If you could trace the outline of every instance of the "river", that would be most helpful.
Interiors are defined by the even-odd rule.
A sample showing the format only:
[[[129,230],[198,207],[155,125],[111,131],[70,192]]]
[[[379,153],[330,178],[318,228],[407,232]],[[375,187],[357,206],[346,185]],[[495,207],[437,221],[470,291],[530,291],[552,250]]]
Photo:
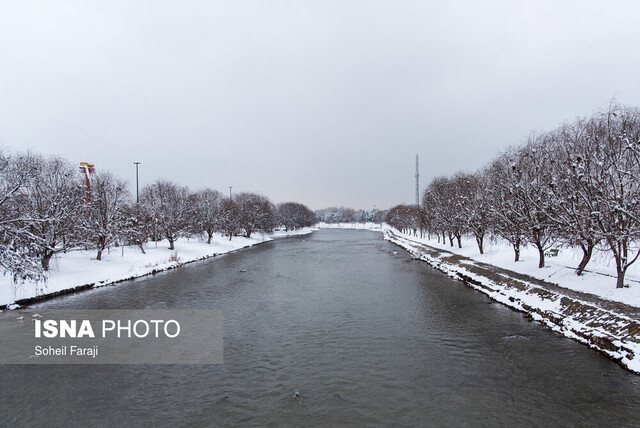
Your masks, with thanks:
[[[598,353],[550,331],[425,265],[371,231],[321,230],[309,236],[282,239],[145,278],[45,301],[34,308],[97,309],[162,308],[222,309],[224,313],[224,365],[68,365],[56,366],[0,365],[0,421],[6,426],[380,426],[640,426],[640,377],[625,370]],[[293,400],[294,391],[300,391],[302,400]]]

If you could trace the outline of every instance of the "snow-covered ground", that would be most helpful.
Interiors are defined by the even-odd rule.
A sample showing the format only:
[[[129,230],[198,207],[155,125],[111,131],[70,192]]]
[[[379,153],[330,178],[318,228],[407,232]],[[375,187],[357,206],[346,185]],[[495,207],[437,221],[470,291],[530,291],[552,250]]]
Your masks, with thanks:
[[[512,248],[507,242],[484,242],[484,249],[485,255],[481,255],[475,241],[471,236],[462,239],[463,248],[458,248],[455,239],[453,248],[449,243],[443,244],[434,239],[422,239],[409,234],[402,234],[396,231],[399,235],[417,242],[441,249],[479,261],[531,276],[567,288],[596,295],[602,298],[640,307],[640,260],[630,267],[625,277],[625,283],[629,288],[616,289],[616,282],[615,263],[609,252],[600,252],[596,251],[582,276],[577,276],[574,271],[582,259],[582,253],[580,249],[559,247],[558,257],[545,257],[545,268],[538,268],[539,259],[537,249],[531,246],[523,246],[521,249],[520,262],[514,262],[514,253]]]
[[[336,229],[364,229],[369,230],[382,231],[382,226],[378,223],[369,222],[365,223],[327,223],[321,222],[316,225],[317,228]]]
[[[146,275],[179,266],[183,264],[251,246],[277,238],[311,233],[317,229],[306,228],[292,231],[275,231],[272,235],[254,234],[251,238],[235,237],[230,241],[228,237],[214,236],[210,245],[202,240],[181,238],[175,242],[175,250],[169,250],[168,241],[151,242],[145,245],[146,254],[142,254],[138,247],[129,247],[111,248],[109,252],[104,251],[101,262],[96,260],[96,251],[73,251],[55,256],[51,261],[47,281],[36,284],[31,282],[15,285],[9,275],[0,276],[0,305],[10,305],[16,301],[58,292],[89,284],[99,286]]]

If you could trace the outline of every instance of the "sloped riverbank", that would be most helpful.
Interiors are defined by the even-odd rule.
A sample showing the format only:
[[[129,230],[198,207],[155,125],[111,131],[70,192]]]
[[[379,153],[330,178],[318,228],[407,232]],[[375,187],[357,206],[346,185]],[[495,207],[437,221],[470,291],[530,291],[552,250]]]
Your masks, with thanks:
[[[640,374],[640,309],[623,303],[606,300],[590,294],[568,289],[528,276],[473,260],[466,257],[420,243],[387,227],[383,232],[386,239],[407,250],[414,258],[422,260],[451,277],[461,280],[471,287],[486,294],[491,298],[514,309],[525,313],[529,317],[568,337],[581,342],[605,354],[633,372]]]

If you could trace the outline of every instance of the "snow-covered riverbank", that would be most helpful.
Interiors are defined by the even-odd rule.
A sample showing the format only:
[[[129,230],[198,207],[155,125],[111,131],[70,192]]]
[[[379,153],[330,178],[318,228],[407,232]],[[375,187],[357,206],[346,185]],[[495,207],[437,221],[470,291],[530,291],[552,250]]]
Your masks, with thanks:
[[[386,239],[404,248],[414,257],[427,263],[452,277],[463,281],[471,287],[486,294],[491,298],[512,308],[526,313],[529,317],[570,338],[574,339],[602,352],[636,373],[640,373],[640,310],[635,299],[631,298],[628,304],[624,303],[626,294],[612,302],[609,292],[601,297],[573,289],[532,277],[526,270],[509,270],[490,264],[486,261],[480,261],[433,246],[428,242],[387,227],[383,232]],[[610,286],[615,288],[615,279]],[[635,289],[635,283],[629,289]]]
[[[484,254],[480,254],[475,241],[471,238],[463,239],[463,248],[459,248],[455,242],[452,248],[449,243],[441,243],[434,239],[421,238],[408,234],[403,234],[396,230],[395,233],[416,242],[463,256],[481,262],[523,274],[573,290],[593,294],[602,298],[640,307],[640,261],[630,266],[625,277],[626,288],[616,289],[616,276],[615,263],[612,259],[610,252],[595,252],[583,275],[577,277],[575,270],[581,260],[582,252],[576,248],[559,248],[558,255],[554,257],[545,257],[545,267],[541,269],[538,265],[538,250],[530,246],[522,246],[521,251],[520,261],[515,262],[513,248],[507,243],[486,241],[484,245]]]
[[[383,227],[381,224],[377,223],[370,222],[364,223],[327,223],[321,222],[315,226],[320,229],[324,228],[329,229],[358,229],[378,231],[382,231]]]
[[[226,253],[283,237],[308,234],[316,230],[311,227],[287,232],[277,231],[270,235],[254,234],[251,238],[235,237],[231,240],[216,234],[210,244],[198,239],[189,239],[183,238],[175,242],[175,250],[168,250],[168,241],[151,242],[145,245],[146,254],[142,253],[138,247],[125,247],[113,248],[103,254],[103,260],[96,261],[96,251],[73,251],[63,254],[59,254],[51,260],[50,271],[46,282],[36,283],[28,282],[15,285],[8,274],[0,278],[0,306],[17,307],[16,302],[69,292],[78,289],[93,288],[131,279],[174,268],[188,263]]]

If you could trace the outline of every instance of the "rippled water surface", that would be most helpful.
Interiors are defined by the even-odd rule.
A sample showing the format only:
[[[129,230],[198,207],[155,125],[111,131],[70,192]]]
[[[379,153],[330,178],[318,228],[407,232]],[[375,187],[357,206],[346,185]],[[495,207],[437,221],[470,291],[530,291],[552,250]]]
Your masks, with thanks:
[[[225,426],[250,425],[293,426],[395,425],[414,426],[640,426],[640,377],[628,372],[594,351],[525,320],[522,315],[490,301],[484,296],[412,259],[404,251],[381,239],[380,233],[324,229],[309,236],[279,240],[144,279],[52,300],[37,306],[51,308],[223,308],[225,319],[225,364],[203,366],[0,366],[0,418],[2,425],[73,426]],[[293,391],[301,392],[303,400],[293,400]]]

